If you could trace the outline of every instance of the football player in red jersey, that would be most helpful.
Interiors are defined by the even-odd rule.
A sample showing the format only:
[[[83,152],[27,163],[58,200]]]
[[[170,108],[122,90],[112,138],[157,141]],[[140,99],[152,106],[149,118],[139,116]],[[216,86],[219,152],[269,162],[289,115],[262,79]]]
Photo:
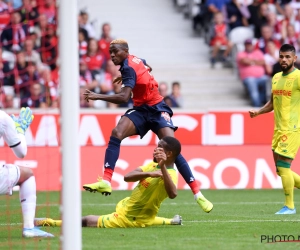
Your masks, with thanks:
[[[106,195],[110,194],[112,190],[110,182],[113,174],[116,162],[119,157],[121,140],[133,135],[140,135],[141,139],[151,129],[160,139],[166,136],[170,136],[174,137],[174,132],[177,128],[173,123],[171,118],[173,113],[169,106],[165,104],[162,97],[159,93],[158,88],[158,84],[151,73],[152,70],[145,60],[130,54],[128,44],[124,39],[116,39],[111,42],[110,47],[110,51],[111,59],[115,65],[120,65],[121,76],[114,81],[116,83],[122,83],[122,87],[121,92],[113,95],[97,94],[87,89],[84,94],[86,100],[101,100],[118,104],[127,102],[131,97],[134,103],[134,107],[126,111],[112,132],[105,155],[104,166],[105,167],[103,178],[98,179],[98,182],[84,185],[83,188],[88,191],[95,192],[99,192]],[[194,194],[194,198],[203,210],[208,213],[212,210],[213,204],[203,196],[187,162],[180,153],[175,162],[178,170],[192,190]]]

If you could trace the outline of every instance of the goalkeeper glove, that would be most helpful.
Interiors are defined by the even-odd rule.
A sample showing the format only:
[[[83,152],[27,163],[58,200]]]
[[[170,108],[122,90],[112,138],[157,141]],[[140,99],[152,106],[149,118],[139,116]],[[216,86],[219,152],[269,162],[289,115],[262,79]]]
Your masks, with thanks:
[[[26,108],[22,107],[18,118],[13,115],[11,115],[11,116],[15,123],[15,125],[17,132],[22,134],[25,135],[25,133],[28,128],[32,122],[34,118],[34,117],[30,108],[28,107]]]

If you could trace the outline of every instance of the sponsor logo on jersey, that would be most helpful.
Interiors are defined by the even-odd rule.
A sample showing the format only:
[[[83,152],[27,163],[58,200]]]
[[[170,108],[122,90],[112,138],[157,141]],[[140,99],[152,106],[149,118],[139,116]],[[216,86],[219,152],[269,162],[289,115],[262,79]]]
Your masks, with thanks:
[[[290,89],[289,91],[285,90],[273,90],[273,95],[282,96],[291,96],[292,91]]]

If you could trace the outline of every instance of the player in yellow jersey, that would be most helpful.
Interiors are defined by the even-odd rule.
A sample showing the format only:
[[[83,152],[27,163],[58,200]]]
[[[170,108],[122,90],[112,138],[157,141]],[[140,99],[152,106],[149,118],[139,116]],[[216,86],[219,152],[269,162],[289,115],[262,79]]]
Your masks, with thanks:
[[[174,168],[174,162],[181,150],[181,144],[176,138],[168,136],[163,138],[158,142],[158,146],[153,151],[154,160],[146,165],[138,168],[125,175],[124,180],[127,182],[134,182],[139,181],[138,185],[133,189],[131,196],[124,199],[119,202],[116,207],[116,211],[110,214],[98,216],[92,215],[86,216],[82,218],[82,227],[114,228],[143,227],[154,225],[181,225],[181,216],[175,215],[172,219],[157,217],[158,212],[161,204],[167,197],[174,199],[177,195],[177,191],[176,187],[178,179],[176,170]],[[34,223],[38,226],[61,226],[62,222],[61,220],[55,220],[47,218],[36,218]]]
[[[275,124],[272,142],[273,157],[276,167],[276,172],[281,178],[285,196],[285,203],[283,208],[275,214],[296,214],[296,210],[293,197],[294,193],[294,187],[300,188],[300,176],[290,169],[291,164],[297,153],[300,143],[300,72],[294,65],[297,59],[294,46],[287,44],[281,46],[279,53],[279,61],[282,71],[274,75],[272,81],[272,91],[270,100],[260,109],[258,111],[250,110],[249,113],[252,118],[257,116],[274,110],[274,120]]]

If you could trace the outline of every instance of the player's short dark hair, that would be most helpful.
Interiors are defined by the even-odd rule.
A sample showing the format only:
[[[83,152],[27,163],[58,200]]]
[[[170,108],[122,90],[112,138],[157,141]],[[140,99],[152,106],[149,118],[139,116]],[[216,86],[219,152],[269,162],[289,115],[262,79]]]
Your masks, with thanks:
[[[293,52],[295,55],[296,51],[296,50],[294,46],[290,44],[283,44],[281,47],[279,52]]]
[[[176,138],[169,136],[167,136],[162,138],[163,141],[166,142],[167,146],[166,144],[166,149],[172,151],[174,155],[174,157],[176,157],[180,154],[181,150],[181,144]]]

